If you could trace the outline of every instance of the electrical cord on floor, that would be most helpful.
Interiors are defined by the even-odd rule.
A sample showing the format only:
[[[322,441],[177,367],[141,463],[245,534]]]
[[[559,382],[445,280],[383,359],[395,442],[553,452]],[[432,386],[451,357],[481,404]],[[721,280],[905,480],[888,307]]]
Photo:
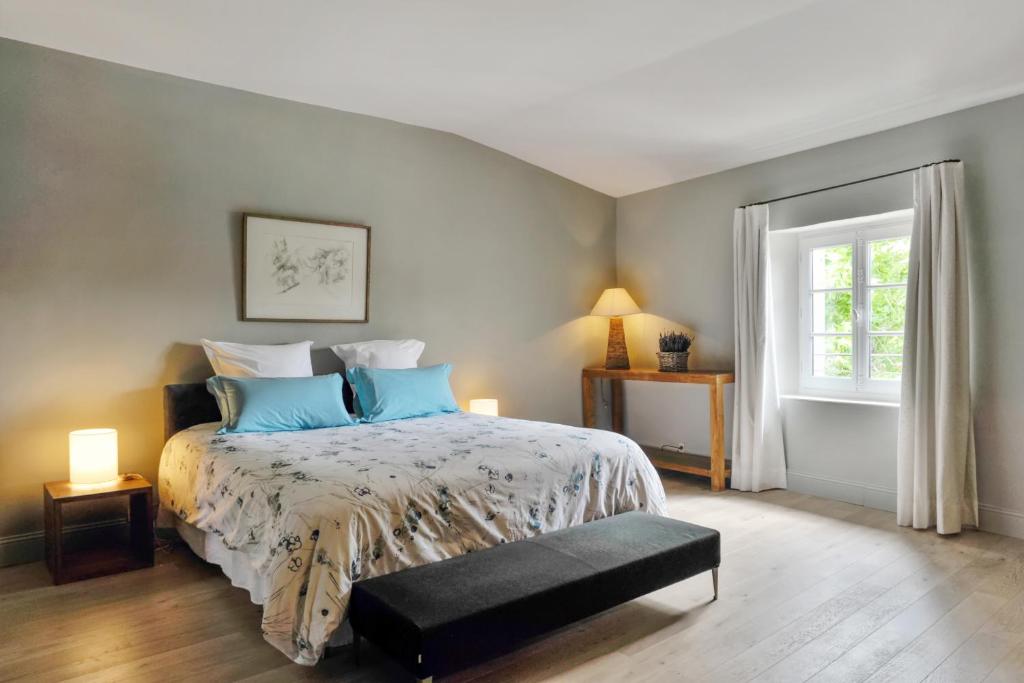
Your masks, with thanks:
[[[165,553],[169,554],[174,552],[175,543],[167,539],[156,537],[154,547],[154,552],[161,553]]]

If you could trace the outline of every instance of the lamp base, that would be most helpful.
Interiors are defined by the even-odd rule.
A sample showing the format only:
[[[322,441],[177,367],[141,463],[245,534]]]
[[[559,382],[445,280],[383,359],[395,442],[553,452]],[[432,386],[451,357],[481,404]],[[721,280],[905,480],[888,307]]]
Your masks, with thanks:
[[[630,366],[622,319],[621,317],[611,317],[609,323],[609,333],[605,369],[630,369]]]

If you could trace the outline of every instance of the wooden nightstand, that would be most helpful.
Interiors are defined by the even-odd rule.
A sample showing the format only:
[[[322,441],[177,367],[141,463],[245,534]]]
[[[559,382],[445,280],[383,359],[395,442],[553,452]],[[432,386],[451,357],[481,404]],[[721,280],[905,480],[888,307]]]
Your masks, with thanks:
[[[57,584],[154,566],[154,523],[152,499],[153,494],[152,485],[144,478],[124,480],[97,488],[75,488],[67,481],[48,482],[44,484],[44,525],[46,561],[54,581]],[[129,539],[126,544],[71,550],[67,548],[64,536],[64,506],[68,504],[94,501],[113,497],[128,497]]]

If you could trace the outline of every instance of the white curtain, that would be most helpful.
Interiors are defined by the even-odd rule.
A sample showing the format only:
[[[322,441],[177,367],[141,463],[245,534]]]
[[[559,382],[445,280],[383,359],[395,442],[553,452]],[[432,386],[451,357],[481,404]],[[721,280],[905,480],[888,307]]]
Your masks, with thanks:
[[[781,416],[776,379],[772,296],[769,263],[768,207],[764,205],[736,209],[734,217],[734,269],[735,371],[736,377],[734,402],[731,487],[739,490],[754,491],[786,487],[786,468]]]
[[[940,534],[958,533],[963,526],[977,526],[978,514],[970,377],[968,272],[962,162],[951,162],[924,167],[915,172],[915,204],[908,284],[897,461],[898,465],[897,521],[900,525],[923,529],[935,526]]]

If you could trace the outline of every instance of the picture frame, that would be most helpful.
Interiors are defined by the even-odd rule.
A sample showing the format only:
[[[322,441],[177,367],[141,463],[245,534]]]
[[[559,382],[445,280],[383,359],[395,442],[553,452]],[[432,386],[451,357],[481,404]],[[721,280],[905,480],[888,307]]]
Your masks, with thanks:
[[[242,231],[242,321],[292,322],[367,323],[369,318],[370,227],[359,224],[244,212]]]

